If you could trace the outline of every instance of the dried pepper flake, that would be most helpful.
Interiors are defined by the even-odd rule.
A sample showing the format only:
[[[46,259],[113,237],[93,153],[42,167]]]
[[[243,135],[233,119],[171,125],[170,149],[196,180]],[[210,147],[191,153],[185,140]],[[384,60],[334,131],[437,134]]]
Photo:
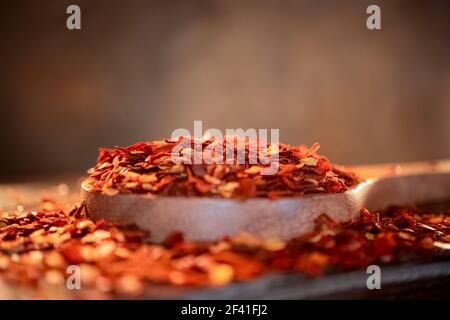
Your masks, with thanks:
[[[211,148],[222,144],[222,149],[232,154],[238,154],[239,150],[245,150],[245,159],[250,159],[252,149],[249,141],[231,137],[226,140],[214,140],[213,138],[201,141],[201,163],[194,162],[196,155],[195,144],[199,141],[192,137],[179,137],[175,139],[137,143],[128,147],[118,147],[111,149],[101,148],[96,166],[88,170],[89,176],[88,183],[90,191],[99,192],[112,196],[121,193],[125,194],[134,193],[176,196],[197,196],[231,198],[267,197],[271,198],[292,197],[315,193],[331,193],[344,192],[361,181],[353,172],[334,166],[326,157],[316,154],[319,147],[317,143],[310,147],[302,145],[292,146],[285,144],[276,144],[278,150],[269,144],[262,145],[262,154],[271,155],[278,152],[279,171],[271,175],[262,175],[262,170],[267,164],[246,162],[245,164],[237,163],[237,157],[230,162],[225,153],[211,155]],[[180,150],[181,160],[190,160],[175,164],[172,157],[172,151],[181,141],[185,147]]]
[[[408,208],[394,207],[378,212],[373,212],[362,208],[359,220],[338,224],[325,215],[319,217],[313,232],[286,242],[275,238],[264,241],[244,232],[234,237],[228,237],[216,242],[186,242],[181,233],[174,233],[162,244],[146,242],[147,233],[129,225],[100,221],[94,222],[87,217],[84,205],[80,204],[70,211],[58,210],[42,210],[31,213],[19,211],[0,216],[0,275],[16,284],[38,289],[46,284],[64,286],[67,265],[78,264],[82,271],[82,288],[93,288],[104,294],[124,296],[140,296],[150,286],[164,284],[178,286],[221,286],[236,281],[246,281],[270,272],[301,272],[313,277],[319,276],[331,269],[348,269],[363,268],[374,263],[390,263],[408,258],[441,256],[450,251],[450,203],[444,210],[432,211],[421,206],[413,206]]]

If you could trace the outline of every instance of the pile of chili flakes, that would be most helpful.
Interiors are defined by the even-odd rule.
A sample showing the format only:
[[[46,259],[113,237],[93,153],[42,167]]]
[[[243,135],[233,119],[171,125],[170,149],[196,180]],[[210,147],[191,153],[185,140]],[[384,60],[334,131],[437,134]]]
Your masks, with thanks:
[[[343,192],[360,181],[358,177],[350,171],[332,164],[326,157],[316,154],[319,147],[317,143],[309,147],[303,145],[295,146],[284,144],[276,144],[277,148],[270,144],[258,145],[262,154],[267,158],[277,153],[280,168],[274,175],[261,175],[261,169],[267,166],[260,163],[251,165],[247,160],[244,165],[237,163],[237,153],[241,150],[245,150],[245,159],[249,159],[251,150],[250,143],[261,143],[253,140],[232,138],[220,140],[212,138],[202,140],[200,154],[196,156],[195,146],[196,138],[181,136],[175,139],[149,142],[141,142],[124,148],[100,149],[97,165],[89,170],[88,186],[95,192],[102,192],[109,195],[136,193],[175,196],[200,196],[232,198],[266,197],[273,198],[304,195],[314,193],[330,193]],[[236,154],[235,160],[230,163],[225,157],[226,153],[216,154],[208,149],[217,144],[222,144],[222,150],[231,150],[231,154]],[[172,149],[181,143],[189,147],[180,149],[178,161],[173,161]],[[194,157],[200,158],[200,164],[194,164]],[[224,164],[219,164],[218,158]]]
[[[132,226],[100,221],[94,222],[87,217],[82,203],[69,210],[63,210],[55,203],[50,208],[28,212],[5,212],[0,214],[0,274],[2,279],[35,290],[49,284],[66,288],[67,266],[74,265],[80,266],[82,291],[92,289],[113,296],[140,296],[151,286],[168,285],[185,287],[214,286],[225,285],[232,282],[249,280],[271,272],[297,272],[316,277],[330,270],[343,270],[363,268],[374,263],[386,263],[414,257],[431,257],[450,249],[450,204],[444,210],[432,211],[418,207],[392,207],[380,212],[371,212],[362,208],[359,220],[338,225],[324,214],[317,219],[315,230],[311,233],[286,242],[276,239],[260,240],[247,233],[209,243],[184,241],[181,234],[174,234],[161,244],[145,242],[148,234]]]

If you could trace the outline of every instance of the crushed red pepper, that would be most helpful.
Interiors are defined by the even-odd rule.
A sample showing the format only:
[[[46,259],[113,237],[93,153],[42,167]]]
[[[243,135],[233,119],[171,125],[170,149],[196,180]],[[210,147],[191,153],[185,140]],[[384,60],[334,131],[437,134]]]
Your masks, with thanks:
[[[450,204],[444,210],[432,211],[417,206],[409,207],[394,207],[378,212],[371,212],[366,209],[361,209],[358,221],[337,224],[324,214],[316,220],[315,230],[309,234],[285,242],[278,239],[260,240],[247,233],[215,242],[190,242],[183,240],[182,234],[173,234],[160,244],[146,242],[147,233],[139,230],[133,226],[107,222],[103,220],[94,222],[87,217],[84,205],[80,204],[69,211],[57,208],[28,212],[12,212],[0,214],[0,275],[7,281],[35,289],[46,283],[58,285],[64,288],[67,275],[66,268],[70,265],[78,265],[81,269],[81,282],[83,290],[92,288],[104,293],[134,296],[143,294],[147,288],[160,284],[178,286],[194,286],[225,285],[231,282],[249,280],[270,272],[297,272],[316,277],[330,270],[345,270],[362,268],[374,263],[386,263],[416,257],[431,257],[450,249]]]
[[[181,136],[177,139],[137,143],[128,147],[118,147],[111,149],[100,149],[97,165],[89,170],[88,186],[95,192],[102,192],[109,195],[136,193],[175,196],[200,196],[232,198],[266,197],[273,198],[304,195],[314,193],[332,193],[343,192],[360,182],[357,176],[345,168],[334,165],[325,157],[317,154],[320,145],[316,143],[309,147],[304,145],[292,146],[285,144],[264,144],[259,152],[266,157],[277,154],[279,167],[277,173],[270,175],[261,175],[261,170],[270,164],[262,164],[260,160],[255,164],[249,164],[252,150],[251,143],[261,143],[247,139],[239,140],[235,137],[222,140],[206,139],[201,141],[200,156],[195,156],[195,143],[199,142],[195,138]],[[215,154],[208,148],[222,143],[222,150],[229,150],[236,155],[231,163],[226,158],[226,152]],[[183,142],[189,147],[180,148],[177,159],[172,156],[172,150]],[[237,153],[245,150],[245,164],[239,163]],[[194,161],[194,156],[202,160],[197,165]],[[180,161],[188,159],[187,163]]]

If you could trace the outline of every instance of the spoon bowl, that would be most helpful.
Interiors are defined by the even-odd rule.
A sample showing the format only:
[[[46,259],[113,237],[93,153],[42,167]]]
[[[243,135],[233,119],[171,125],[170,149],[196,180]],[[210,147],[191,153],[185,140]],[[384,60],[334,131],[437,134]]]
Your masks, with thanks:
[[[134,223],[140,228],[150,231],[150,240],[157,242],[162,241],[169,235],[177,231],[182,232],[186,240],[213,241],[226,236],[232,236],[244,231],[261,238],[276,238],[286,240],[312,231],[317,217],[324,213],[337,222],[348,221],[357,218],[362,207],[372,210],[377,210],[393,205],[400,205],[450,199],[450,171],[440,170],[432,172],[376,177],[368,179],[342,193],[309,195],[300,197],[282,198],[274,200],[266,198],[232,199],[196,197],[179,197],[132,194],[119,194],[111,196],[91,191],[87,181],[82,184],[82,195],[85,201],[88,214],[93,220],[102,219]]]

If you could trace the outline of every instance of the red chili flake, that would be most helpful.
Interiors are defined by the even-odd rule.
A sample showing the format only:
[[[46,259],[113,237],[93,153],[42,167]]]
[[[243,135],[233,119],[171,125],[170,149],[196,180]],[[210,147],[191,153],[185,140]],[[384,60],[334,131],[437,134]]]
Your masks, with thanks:
[[[82,254],[82,250],[83,246],[81,244],[77,243],[76,244],[72,244],[65,247],[61,249],[61,253],[68,263],[71,263],[76,264],[84,262],[84,258]]]
[[[381,211],[372,212],[364,208],[360,210],[360,219],[338,224],[324,214],[317,218],[314,231],[286,242],[279,239],[262,240],[248,233],[242,233],[234,237],[227,237],[215,242],[204,242],[186,241],[180,233],[174,233],[161,244],[147,242],[147,234],[134,226],[101,220],[95,222],[86,217],[85,206],[81,204],[69,211],[56,209],[24,213],[16,212],[0,216],[0,277],[18,285],[45,291],[46,286],[65,286],[66,266],[77,264],[82,269],[82,287],[113,296],[138,296],[144,294],[147,288],[160,284],[191,287],[225,285],[234,281],[246,281],[268,273],[281,272],[301,272],[313,277],[321,276],[331,270],[364,268],[368,265],[376,263],[391,263],[419,257],[430,259],[450,249],[450,203],[444,210],[433,211],[421,206],[387,208]],[[142,156],[138,152],[133,156]]]
[[[163,243],[166,247],[170,248],[173,247],[178,244],[184,242],[183,234],[180,232],[175,232],[173,233],[167,237]]]
[[[296,271],[304,272],[311,276],[316,277],[322,274],[324,270],[324,267],[328,265],[330,259],[328,255],[316,251],[310,253],[304,254],[299,257],[294,267]]]
[[[412,227],[416,225],[416,221],[414,219],[411,215],[411,214],[407,212],[403,212],[402,214],[394,218],[393,223],[399,228],[405,228]]]
[[[319,147],[317,143],[309,147],[303,145],[297,146],[278,144],[280,169],[275,175],[261,175],[262,170],[266,165],[259,163],[249,163],[251,148],[250,143],[259,143],[249,139],[243,141],[235,137],[229,137],[225,140],[210,139],[201,142],[202,150],[194,150],[195,137],[179,137],[179,139],[137,143],[128,147],[118,147],[111,149],[101,148],[96,166],[88,170],[89,176],[88,181],[92,191],[113,195],[120,193],[151,193],[157,195],[184,196],[199,196],[233,198],[265,197],[274,198],[300,196],[313,193],[330,193],[343,192],[360,181],[356,175],[350,171],[333,165],[327,158],[317,154]],[[180,151],[181,157],[192,161],[196,152],[201,152],[200,165],[194,162],[177,164],[172,160],[172,149],[181,142],[186,143]],[[226,153],[211,156],[208,147],[222,143],[222,148],[235,155],[233,162],[225,158]],[[245,153],[246,164],[237,163],[237,155],[242,146]],[[275,150],[269,143],[263,146],[263,153],[270,154]],[[215,161],[206,161],[205,159],[221,160],[224,164],[219,164]]]

